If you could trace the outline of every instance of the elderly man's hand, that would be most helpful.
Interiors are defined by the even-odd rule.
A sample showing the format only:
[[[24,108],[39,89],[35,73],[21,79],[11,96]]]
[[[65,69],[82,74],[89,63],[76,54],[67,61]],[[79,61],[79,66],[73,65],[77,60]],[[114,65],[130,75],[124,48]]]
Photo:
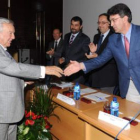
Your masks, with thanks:
[[[46,66],[46,69],[45,74],[48,75],[54,75],[58,77],[61,77],[63,73],[63,70],[60,68],[56,66]]]

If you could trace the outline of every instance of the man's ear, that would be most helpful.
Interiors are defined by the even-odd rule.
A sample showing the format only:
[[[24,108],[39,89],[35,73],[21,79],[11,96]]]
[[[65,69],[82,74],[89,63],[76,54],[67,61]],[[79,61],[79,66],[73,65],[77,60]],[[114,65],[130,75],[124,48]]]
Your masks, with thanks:
[[[128,22],[128,16],[125,15],[123,18],[124,20]]]
[[[84,27],[81,25],[80,28],[81,29]]]

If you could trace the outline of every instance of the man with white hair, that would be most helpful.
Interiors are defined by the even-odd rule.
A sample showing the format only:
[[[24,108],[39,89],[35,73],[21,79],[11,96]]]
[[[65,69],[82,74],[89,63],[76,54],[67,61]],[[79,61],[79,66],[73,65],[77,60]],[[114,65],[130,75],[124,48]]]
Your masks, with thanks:
[[[17,127],[16,123],[20,121],[23,118],[24,114],[24,84],[25,86],[24,78],[37,79],[46,77],[45,76],[45,74],[52,75],[54,75],[60,77],[63,72],[61,69],[55,66],[46,67],[42,66],[31,65],[27,64],[17,63],[7,51],[7,47],[10,47],[10,45],[13,39],[15,39],[15,29],[12,21],[5,18],[0,18],[0,140],[16,140],[17,131]]]

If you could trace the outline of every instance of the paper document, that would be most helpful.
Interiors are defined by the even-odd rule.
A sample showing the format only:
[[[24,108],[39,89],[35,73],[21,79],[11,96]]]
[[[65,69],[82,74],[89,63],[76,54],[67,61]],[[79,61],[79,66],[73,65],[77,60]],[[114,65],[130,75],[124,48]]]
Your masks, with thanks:
[[[93,95],[103,98],[104,98],[112,96],[101,92],[98,92]]]
[[[58,92],[57,99],[58,99],[70,105],[75,105],[75,103],[74,99],[68,97],[59,93]]]
[[[80,94],[83,95],[89,93],[96,92],[97,90],[90,88],[84,88],[83,90],[82,88]]]
[[[95,102],[100,102],[107,101],[106,97],[109,97],[110,95],[102,93],[93,93],[95,94],[85,95],[84,97],[89,99],[92,100],[97,101]]]

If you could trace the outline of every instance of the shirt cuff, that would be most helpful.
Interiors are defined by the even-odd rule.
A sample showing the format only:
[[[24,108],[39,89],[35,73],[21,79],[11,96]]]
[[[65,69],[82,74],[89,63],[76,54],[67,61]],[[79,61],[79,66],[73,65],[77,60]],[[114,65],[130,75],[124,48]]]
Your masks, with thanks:
[[[26,85],[28,84],[24,83],[24,87],[28,86]]]
[[[82,62],[80,64],[81,69],[85,72],[86,70],[85,64]]]
[[[40,78],[45,78],[45,67],[44,66],[40,66],[41,68],[41,74]]]
[[[63,57],[62,58],[65,62],[65,58]]]

